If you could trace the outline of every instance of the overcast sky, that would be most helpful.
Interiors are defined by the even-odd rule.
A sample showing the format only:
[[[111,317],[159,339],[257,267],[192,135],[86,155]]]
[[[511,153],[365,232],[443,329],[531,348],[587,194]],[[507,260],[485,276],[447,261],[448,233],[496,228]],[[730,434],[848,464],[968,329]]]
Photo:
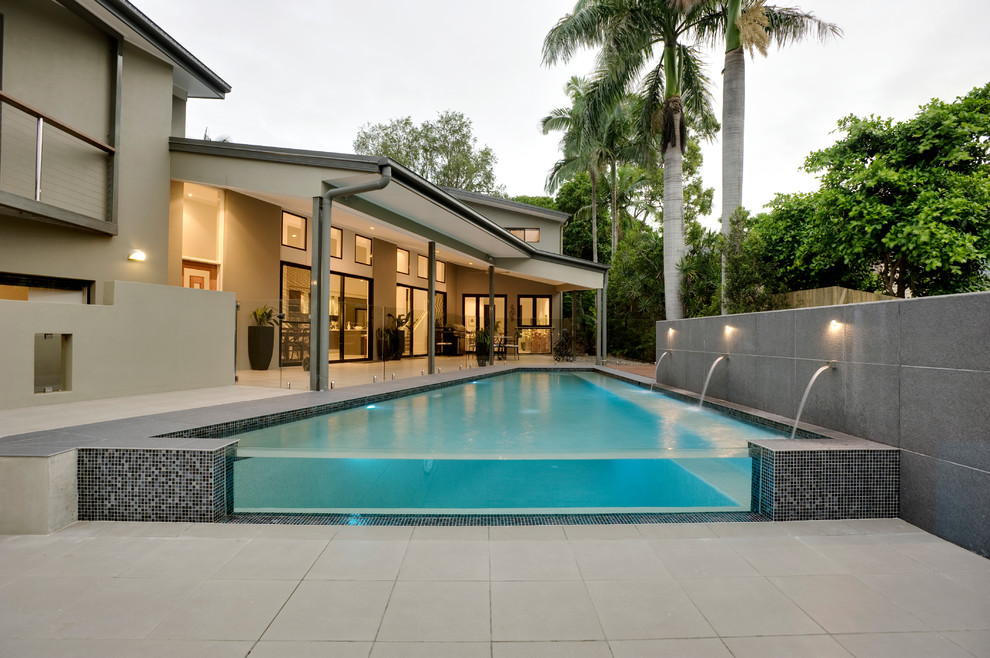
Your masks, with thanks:
[[[541,64],[542,40],[549,29],[574,6],[573,0],[381,0],[374,2],[327,0],[131,0],[138,7],[234,88],[225,100],[192,100],[188,105],[187,137],[201,138],[207,126],[212,137],[228,135],[236,142],[350,153],[359,127],[408,115],[418,124],[448,109],[462,112],[471,120],[480,145],[491,146],[498,158],[495,174],[510,195],[543,195],[546,173],[558,157],[559,135],[542,136],[537,125],[550,109],[568,104],[562,87],[571,76],[590,73],[595,54],[583,52],[569,63],[547,68]],[[744,205],[757,211],[777,193],[814,190],[817,180],[799,170],[806,155],[834,142],[836,121],[849,113],[906,119],[931,98],[950,100],[990,81],[990,4],[982,0],[881,0],[803,0],[796,5],[842,27],[845,37],[823,44],[812,40],[747,62],[746,139]],[[719,215],[720,143],[705,144],[703,182],[716,189],[713,224]],[[721,97],[721,51],[708,58],[716,102]]]

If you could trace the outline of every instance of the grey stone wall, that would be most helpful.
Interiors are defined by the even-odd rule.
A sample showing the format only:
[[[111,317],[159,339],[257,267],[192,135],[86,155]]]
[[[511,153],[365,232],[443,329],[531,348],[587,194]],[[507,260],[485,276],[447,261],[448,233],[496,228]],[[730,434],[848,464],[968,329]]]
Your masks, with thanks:
[[[901,449],[900,516],[911,523],[984,555],[990,555],[990,292],[661,322],[657,324],[658,357],[666,351],[657,382],[700,393],[709,367],[720,354],[730,354],[713,372],[707,395],[793,418],[811,375],[828,360],[837,360],[837,367],[821,374],[809,396],[800,420]]]

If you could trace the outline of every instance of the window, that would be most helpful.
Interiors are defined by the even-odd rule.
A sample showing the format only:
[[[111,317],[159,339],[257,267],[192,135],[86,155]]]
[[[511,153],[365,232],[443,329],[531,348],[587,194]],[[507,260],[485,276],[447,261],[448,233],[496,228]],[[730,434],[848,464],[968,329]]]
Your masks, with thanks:
[[[342,257],[342,231],[338,228],[331,227],[331,246],[330,244],[331,257],[341,259]]]
[[[529,243],[540,242],[540,228],[510,228],[506,229],[515,236]]]
[[[418,255],[417,265],[418,277],[424,279],[428,279],[428,270],[429,260],[426,256]],[[436,282],[445,283],[445,263],[438,260],[436,263]]]
[[[372,240],[363,236],[355,235],[355,262],[368,265],[371,265],[372,261]]]
[[[550,326],[551,322],[550,313],[550,296],[536,296],[520,295],[518,299],[518,310],[519,326],[533,327],[534,326]]]
[[[282,235],[281,244],[288,247],[302,250],[306,250],[307,246],[307,240],[306,229],[307,221],[305,217],[282,211]]]
[[[399,248],[396,253],[396,273],[409,274],[409,251]]]

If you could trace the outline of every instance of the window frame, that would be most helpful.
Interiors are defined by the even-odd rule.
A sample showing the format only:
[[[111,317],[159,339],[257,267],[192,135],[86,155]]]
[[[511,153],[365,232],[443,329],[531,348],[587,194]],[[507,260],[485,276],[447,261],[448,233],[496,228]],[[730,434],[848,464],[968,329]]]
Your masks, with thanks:
[[[305,251],[308,249],[308,221],[307,217],[284,210],[282,212],[282,224],[281,245],[287,247],[298,250]],[[301,220],[301,227],[302,247],[290,244],[286,240],[286,220],[287,216],[296,219]]]
[[[531,227],[527,228],[519,227],[515,227],[511,228],[507,228],[508,231],[518,238],[528,243],[538,243],[541,238],[541,229],[537,227]],[[535,233],[535,239],[530,239],[530,233]]]
[[[553,295],[539,295],[533,294],[531,295],[517,295],[517,327],[522,328],[548,328],[552,326],[552,318],[553,312],[552,303]],[[546,324],[539,324],[536,308],[536,300],[545,298],[548,302],[548,312]],[[529,300],[532,305],[532,312],[533,324],[523,324],[523,318],[524,316],[522,306],[524,300]]]
[[[354,233],[354,263],[371,266],[373,263],[373,239],[369,237],[356,233]],[[369,260],[365,261],[358,260],[358,248],[357,244],[358,238],[369,241],[367,251]]]
[[[331,258],[342,259],[342,244],[343,234],[342,229],[331,226],[331,238],[330,242]],[[335,235],[336,237],[336,249],[333,248]]]
[[[400,274],[408,275],[410,271],[410,251],[402,248],[397,248],[396,253],[396,272]],[[399,254],[400,252],[405,254],[405,270],[400,269],[399,264]]]

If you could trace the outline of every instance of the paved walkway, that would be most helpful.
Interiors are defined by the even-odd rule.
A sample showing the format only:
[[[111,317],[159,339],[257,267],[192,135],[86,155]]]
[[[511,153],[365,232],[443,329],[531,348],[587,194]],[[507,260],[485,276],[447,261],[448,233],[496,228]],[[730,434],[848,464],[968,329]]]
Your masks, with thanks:
[[[443,528],[225,525],[209,524],[78,523],[54,535],[0,537],[0,656],[217,656],[395,656],[762,657],[785,656],[937,657],[990,656],[990,562],[898,520],[873,521],[623,526],[477,527]]]

